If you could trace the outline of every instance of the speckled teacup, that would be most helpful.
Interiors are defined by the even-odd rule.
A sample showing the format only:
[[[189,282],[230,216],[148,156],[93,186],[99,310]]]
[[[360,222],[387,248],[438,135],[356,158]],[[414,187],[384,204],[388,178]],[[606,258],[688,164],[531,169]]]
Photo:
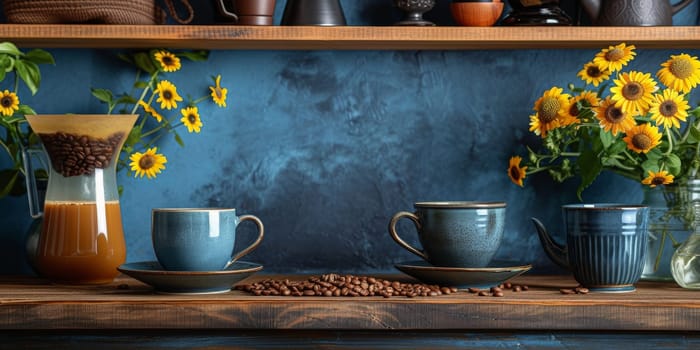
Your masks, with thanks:
[[[414,213],[402,211],[395,214],[392,218],[389,225],[389,232],[394,240],[401,246],[435,266],[448,267],[486,267],[494,256],[502,240],[505,222],[506,202],[418,202],[414,204],[416,210]],[[400,238],[396,230],[396,225],[399,220],[405,217],[413,221],[417,230],[419,240],[423,249],[415,248]]]

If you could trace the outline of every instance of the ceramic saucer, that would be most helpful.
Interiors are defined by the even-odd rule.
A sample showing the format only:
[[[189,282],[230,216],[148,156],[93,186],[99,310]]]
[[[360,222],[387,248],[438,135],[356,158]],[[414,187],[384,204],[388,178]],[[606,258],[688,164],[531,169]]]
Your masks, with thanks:
[[[421,260],[422,261],[412,261],[394,265],[399,270],[419,280],[424,283],[455,287],[460,289],[473,288],[489,288],[498,285],[531,269],[532,265],[512,266],[505,266],[508,264],[495,264],[491,266],[483,268],[438,267]]]
[[[157,261],[146,261],[142,262],[127,263],[120,266],[118,270],[123,273],[153,287],[157,292],[175,294],[205,294],[222,293],[230,291],[233,285],[259,271],[263,268],[260,264],[238,261],[231,265],[227,270],[217,271],[165,271]]]

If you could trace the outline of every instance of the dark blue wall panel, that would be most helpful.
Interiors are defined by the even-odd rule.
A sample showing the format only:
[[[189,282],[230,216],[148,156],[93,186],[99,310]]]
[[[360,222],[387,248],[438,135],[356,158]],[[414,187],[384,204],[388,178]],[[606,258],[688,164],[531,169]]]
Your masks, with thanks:
[[[538,272],[559,272],[544,255],[529,218],[536,215],[558,232],[561,204],[575,202],[575,181],[554,185],[545,175],[528,178],[524,189],[512,184],[505,173],[510,155],[524,154],[522,144],[538,144],[538,138],[528,132],[528,118],[535,100],[550,86],[578,82],[576,73],[598,50],[507,50],[485,51],[213,51],[207,63],[186,64],[172,79],[182,90],[205,86],[211,74],[221,73],[229,93],[228,110],[206,106],[201,112],[204,124],[201,134],[182,134],[187,147],[181,148],[170,138],[159,145],[168,157],[167,170],[154,180],[119,177],[125,191],[121,199],[128,249],[128,262],[154,259],[150,239],[150,208],[158,207],[233,206],[243,214],[257,214],[266,224],[267,234],[260,248],[243,259],[262,263],[268,272],[392,271],[395,263],[416,258],[393,242],[386,229],[393,212],[412,209],[412,202],[428,200],[502,200],[508,203],[507,234],[497,259],[533,264]],[[90,86],[126,91],[132,82],[132,72],[115,58],[116,50],[52,50],[58,65],[44,68],[40,94],[24,100],[41,113],[100,113],[106,111],[89,93]],[[30,222],[25,198],[0,199],[0,273],[28,273],[23,252],[24,231]],[[584,193],[584,201],[641,201],[639,184],[606,174]],[[342,1],[350,24],[391,23],[398,14],[390,5],[377,6],[378,1]],[[683,52],[698,56],[698,50],[641,50],[631,68],[653,72],[672,54]],[[417,241],[412,225],[403,222],[399,229],[413,242]],[[449,16],[443,3],[434,17],[449,25]],[[241,237],[252,237],[252,227],[242,226]],[[211,16],[211,9],[203,7],[198,13]],[[278,4],[278,18],[283,4]]]

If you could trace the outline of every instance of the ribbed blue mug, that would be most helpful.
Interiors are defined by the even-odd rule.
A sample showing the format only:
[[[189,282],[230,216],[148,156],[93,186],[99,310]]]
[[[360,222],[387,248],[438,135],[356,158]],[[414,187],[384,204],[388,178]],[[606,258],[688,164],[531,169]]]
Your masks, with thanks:
[[[555,263],[571,271],[577,282],[593,291],[608,292],[626,292],[635,290],[635,285],[640,278],[644,268],[648,235],[649,215],[649,207],[642,205],[634,205],[602,203],[598,204],[572,204],[562,206],[567,242],[565,246],[556,243],[539,220],[532,218],[545,251]]]
[[[158,208],[152,210],[152,225],[151,230],[153,247],[157,260],[165,270],[178,271],[216,271],[225,270],[236,261],[256,248],[261,242],[264,235],[264,226],[260,219],[252,215],[237,216],[235,208]],[[258,229],[258,236],[253,243],[234,255],[234,246],[236,242],[236,229],[239,223],[244,221],[253,221]]]

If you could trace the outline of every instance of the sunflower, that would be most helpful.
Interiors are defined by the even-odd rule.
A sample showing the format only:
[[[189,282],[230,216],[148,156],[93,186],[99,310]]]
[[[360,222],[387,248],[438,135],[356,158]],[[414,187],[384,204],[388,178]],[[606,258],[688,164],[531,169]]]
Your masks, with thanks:
[[[657,83],[652,79],[650,74],[636,71],[632,71],[628,73],[621,73],[618,79],[613,80],[615,85],[610,88],[612,99],[616,104],[616,106],[627,112],[636,115],[642,115],[647,113],[651,102],[653,99],[653,94],[657,89]]]
[[[657,172],[649,171],[649,176],[642,180],[642,184],[649,185],[652,189],[658,185],[665,185],[673,183],[674,179],[674,175],[667,173],[669,172],[664,170]]]
[[[177,108],[177,101],[183,101],[182,97],[178,94],[176,86],[167,80],[162,81],[158,82],[155,92],[159,95],[156,101],[161,103],[161,109],[168,109]]]
[[[588,84],[593,84],[593,86],[598,87],[601,82],[608,80],[611,74],[609,70],[601,68],[596,62],[590,62],[585,64],[583,68],[577,75]]]
[[[162,50],[155,53],[155,58],[160,64],[164,72],[175,72],[181,68],[181,64],[180,59],[173,54],[164,50]]]
[[[19,98],[15,93],[8,90],[4,90],[0,95],[0,113],[4,116],[12,116],[15,111],[19,110]]]
[[[162,121],[163,117],[153,108],[148,104],[141,100],[139,100],[138,103],[143,109],[144,111],[155,118],[159,123]]]
[[[596,92],[587,91],[583,91],[578,95],[574,97],[569,100],[569,108],[566,110],[568,119],[573,119],[573,122],[568,123],[567,125],[573,123],[580,122],[579,117],[580,112],[581,114],[581,110],[578,105],[580,104],[584,107],[588,107],[590,108],[598,106],[599,102]]]
[[[685,122],[688,115],[689,103],[684,99],[684,95],[672,89],[666,89],[661,93],[655,95],[649,110],[651,117],[656,123],[659,126],[663,125],[666,129],[673,127],[680,128],[680,123],[681,121]]]
[[[213,100],[218,106],[222,107],[226,107],[227,89],[220,86],[221,75],[218,75],[215,79],[215,86],[211,86],[209,87],[211,91],[211,96]]]
[[[139,176],[142,177],[146,175],[149,179],[153,178],[165,168],[164,164],[168,162],[165,156],[157,153],[157,146],[149,149],[144,153],[136,152],[131,155],[129,159],[131,160],[130,166],[132,171],[135,171],[135,177]]]
[[[530,116],[530,131],[545,138],[549,131],[564,125],[570,121],[566,115],[568,108],[570,95],[566,94],[562,94],[563,88],[553,87],[549,90],[544,92],[543,96],[537,100],[533,109],[537,112],[535,115]]]
[[[628,149],[638,153],[646,153],[660,144],[660,140],[662,135],[658,130],[658,128],[648,123],[644,123],[631,128],[626,131],[627,136],[623,140],[627,143]]]
[[[626,130],[635,126],[635,121],[631,114],[625,112],[620,108],[615,106],[609,95],[606,99],[601,102],[599,106],[594,108],[596,116],[600,123],[601,127],[603,127],[605,131],[610,131],[613,135],[617,135],[618,132],[625,132]]]
[[[606,49],[602,49],[599,53],[597,53],[593,60],[601,69],[609,71],[611,73],[621,70],[623,66],[627,65],[627,63],[633,59],[636,54],[634,45],[626,46],[625,42],[615,46],[610,46]]]
[[[526,175],[527,166],[521,167],[520,164],[523,159],[519,156],[514,156],[510,158],[508,171],[508,175],[512,182],[519,186],[523,187],[523,181]]]
[[[671,58],[665,62],[661,64],[662,68],[657,72],[657,76],[662,83],[668,87],[684,93],[688,93],[700,83],[700,62],[697,57],[692,57],[687,54],[681,54],[679,55],[671,55]]]
[[[203,124],[202,123],[198,112],[198,108],[196,107],[188,107],[181,110],[182,117],[181,120],[191,134],[193,132],[199,133]]]

